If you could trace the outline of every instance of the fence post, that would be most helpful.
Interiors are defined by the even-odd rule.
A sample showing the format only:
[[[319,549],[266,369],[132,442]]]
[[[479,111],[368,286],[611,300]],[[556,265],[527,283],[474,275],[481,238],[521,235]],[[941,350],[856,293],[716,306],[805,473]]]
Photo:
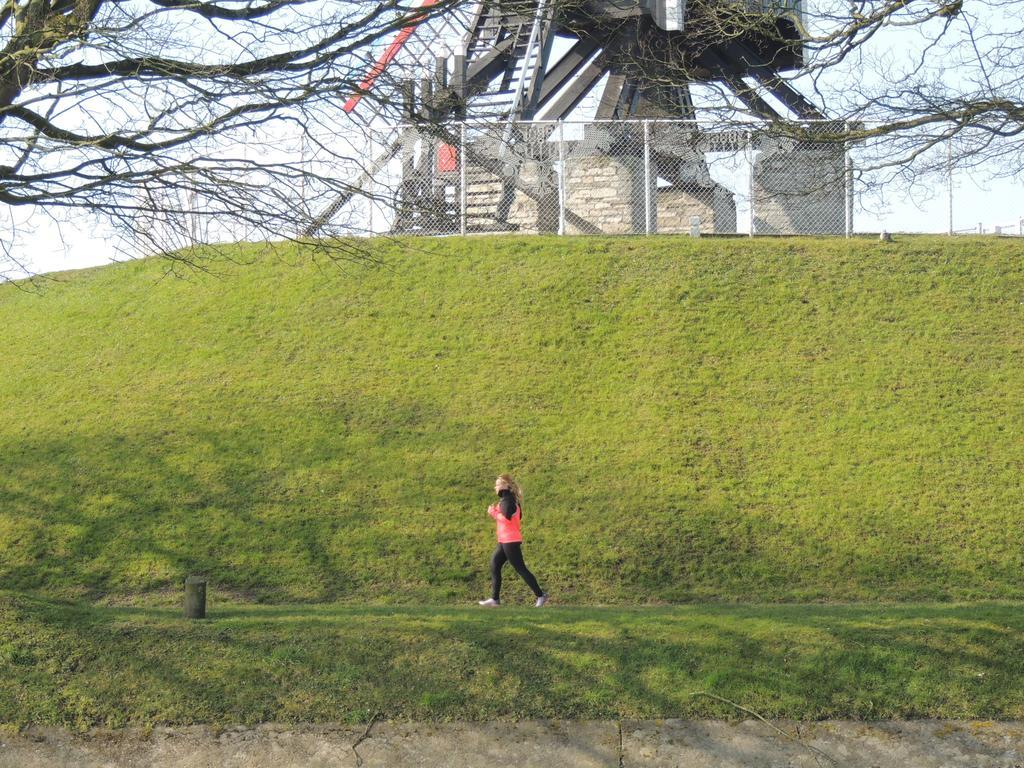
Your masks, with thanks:
[[[186,578],[183,614],[185,618],[194,619],[202,619],[206,617],[206,603],[207,581],[205,577],[192,575]]]
[[[564,132],[564,120],[559,118],[558,125],[558,146],[559,168],[558,191],[559,212],[558,213],[558,235],[565,235],[566,211],[566,191],[565,187],[566,171],[566,166]]]
[[[309,212],[309,206],[307,184],[307,176],[311,174],[312,164],[309,151],[308,142],[308,136],[303,131],[300,141],[300,152],[301,154],[300,165],[302,172],[300,183],[300,192],[303,212]],[[371,147],[373,140],[373,136],[371,131]]]
[[[460,225],[460,235],[465,236],[467,231],[467,163],[466,140],[466,130],[465,121],[460,122],[460,143],[459,152],[460,174],[460,201],[459,205]]]
[[[645,217],[645,235],[650,235],[652,230],[652,205],[651,182],[650,145],[650,121],[646,119],[643,122],[643,137],[644,145],[643,150],[644,172],[644,195]]]
[[[372,237],[375,233],[374,228],[375,187],[372,175],[367,181],[366,190],[366,197],[368,205],[368,235]]]
[[[850,144],[847,140],[844,145],[845,186],[846,200],[845,223],[845,234],[846,238],[851,238],[853,231],[854,201],[854,183],[852,158],[850,148]],[[847,131],[849,130],[849,124],[846,125]]]
[[[376,189],[375,184],[375,174],[370,173],[368,177],[365,189],[367,205],[368,205],[367,228],[369,237],[373,237],[375,233],[374,228],[375,224],[374,220],[375,196]],[[369,144],[369,157],[378,157],[378,144],[375,133],[371,129]]]
[[[954,206],[953,183],[952,141],[952,137],[947,140],[947,171],[948,193],[948,235],[953,236],[955,232],[954,227]]]
[[[755,215],[754,192],[754,160],[753,137],[752,132],[748,130],[746,133],[747,141],[747,158],[749,171],[748,190],[749,212],[750,214],[748,232],[749,237],[754,237],[755,233]]]

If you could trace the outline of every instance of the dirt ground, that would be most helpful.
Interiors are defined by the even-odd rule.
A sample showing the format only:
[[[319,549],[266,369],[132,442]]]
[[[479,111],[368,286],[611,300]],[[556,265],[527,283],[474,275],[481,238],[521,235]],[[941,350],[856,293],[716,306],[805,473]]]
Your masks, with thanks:
[[[570,766],[578,768],[821,768],[836,766],[863,768],[1024,768],[1024,722],[946,721],[771,723],[667,720],[645,721],[447,723],[443,724],[379,722],[360,727],[266,725],[220,729],[206,727],[158,728],[148,731],[98,731],[76,735],[57,729],[34,729],[0,735],[0,768],[318,768],[354,768],[442,766],[450,768],[481,768],[513,764],[523,768]]]

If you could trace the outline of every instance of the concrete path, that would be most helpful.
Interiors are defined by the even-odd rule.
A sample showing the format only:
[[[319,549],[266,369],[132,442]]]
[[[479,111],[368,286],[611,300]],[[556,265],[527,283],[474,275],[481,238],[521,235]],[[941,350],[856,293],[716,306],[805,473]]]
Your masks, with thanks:
[[[33,729],[17,735],[0,735],[0,768],[397,768],[435,766],[447,768],[492,768],[497,765],[514,765],[520,768],[783,768],[957,768],[1024,768],[1024,722],[957,721],[774,723],[786,736],[761,722],[668,721],[579,722],[557,721],[476,724],[374,723],[368,734],[365,728],[318,726],[299,727],[270,725],[219,730],[203,727],[107,732],[73,735],[57,729]]]

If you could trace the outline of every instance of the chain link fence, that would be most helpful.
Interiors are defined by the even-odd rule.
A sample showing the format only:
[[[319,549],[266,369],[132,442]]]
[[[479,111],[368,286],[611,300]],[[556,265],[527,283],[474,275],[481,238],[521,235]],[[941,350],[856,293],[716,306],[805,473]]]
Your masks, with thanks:
[[[866,209],[864,198],[889,182],[872,176],[871,158],[880,151],[869,142],[854,144],[845,140],[848,125],[835,122],[789,124],[777,132],[761,125],[715,128],[684,120],[491,123],[471,122],[422,126],[408,125],[370,134],[356,178],[359,191],[339,213],[350,232],[443,235],[482,233],[565,234],[815,235],[848,236],[865,231],[857,216]],[[992,227],[974,226],[966,231],[1024,235],[1024,219]],[[941,218],[931,231],[947,231]],[[954,233],[951,196],[949,234]]]

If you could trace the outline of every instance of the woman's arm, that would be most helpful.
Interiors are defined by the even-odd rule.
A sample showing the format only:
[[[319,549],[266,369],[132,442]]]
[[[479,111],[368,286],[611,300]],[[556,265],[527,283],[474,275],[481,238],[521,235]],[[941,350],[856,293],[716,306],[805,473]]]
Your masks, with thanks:
[[[503,494],[499,503],[500,513],[509,521],[515,513],[517,506],[515,498],[511,493]]]

